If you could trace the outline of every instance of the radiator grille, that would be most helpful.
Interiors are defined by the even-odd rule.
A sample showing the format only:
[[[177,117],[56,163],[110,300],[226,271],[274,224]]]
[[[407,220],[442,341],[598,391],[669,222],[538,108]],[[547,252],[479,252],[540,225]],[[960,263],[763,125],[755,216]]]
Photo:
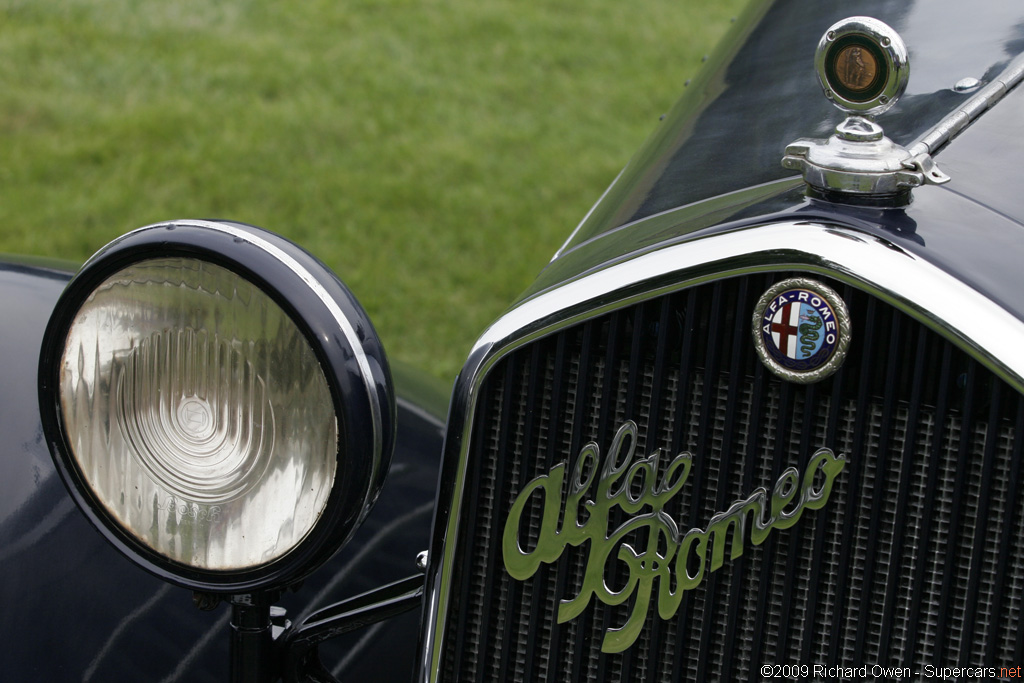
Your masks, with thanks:
[[[477,403],[445,636],[445,681],[696,681],[756,679],[760,664],[931,666],[997,666],[1020,662],[1024,629],[1019,629],[1024,565],[1020,471],[1024,406],[1018,393],[934,332],[873,297],[832,281],[850,307],[855,336],[847,361],[836,375],[818,384],[798,386],[776,379],[756,359],[749,330],[752,308],[761,293],[786,274],[737,277],[660,297],[568,328],[507,355],[485,381]],[[587,547],[571,548],[523,582],[509,577],[502,560],[501,535],[513,501],[526,484],[559,463],[571,465],[584,445],[593,440],[604,450],[627,419],[638,423],[638,454],[664,447],[671,454],[688,451],[695,457],[687,485],[665,508],[683,530],[706,525],[712,516],[762,486],[770,488],[788,466],[802,470],[817,449],[827,446],[848,460],[824,509],[805,512],[797,526],[774,532],[686,593],[675,617],[663,621],[652,607],[638,640],[622,654],[600,652],[605,630],[625,623],[633,603],[610,607],[594,600],[580,617],[557,624],[558,603],[579,593]],[[526,536],[539,533],[541,505],[527,506]],[[629,518],[618,508],[612,528]],[[624,579],[614,573],[605,577],[611,586]]]

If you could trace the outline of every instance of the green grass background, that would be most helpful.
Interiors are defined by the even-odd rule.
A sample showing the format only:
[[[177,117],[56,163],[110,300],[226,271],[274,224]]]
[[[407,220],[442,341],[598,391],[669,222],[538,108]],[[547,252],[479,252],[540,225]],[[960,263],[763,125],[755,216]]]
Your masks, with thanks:
[[[57,256],[81,261],[117,235],[136,227],[172,218],[228,218],[259,225],[294,239],[322,259],[343,278],[367,308],[391,356],[451,380],[476,337],[539,272],[682,90],[739,9],[739,0],[588,0],[411,0],[274,2],[270,0],[52,0],[0,0],[0,252]]]

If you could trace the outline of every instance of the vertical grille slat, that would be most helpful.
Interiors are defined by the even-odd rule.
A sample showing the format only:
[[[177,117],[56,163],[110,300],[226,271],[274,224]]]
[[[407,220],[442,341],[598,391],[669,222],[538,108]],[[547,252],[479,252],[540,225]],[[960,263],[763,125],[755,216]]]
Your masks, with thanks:
[[[859,661],[862,649],[851,631],[858,618],[864,578],[863,573],[851,571],[851,565],[864,557],[850,558],[853,553],[863,549],[861,545],[865,539],[861,532],[865,520],[855,513],[862,496],[872,497],[874,493],[872,482],[875,463],[858,458],[852,458],[847,466],[849,479],[853,488],[846,501],[845,522],[841,537],[848,539],[858,539],[861,543],[843,543],[840,547],[838,586],[839,592],[834,610],[834,620],[841,625],[842,637],[834,639],[828,661],[829,665],[836,665],[842,662]],[[873,358],[873,349],[881,332],[877,331],[864,337],[857,349],[860,353],[861,359],[856,398],[855,420],[852,431],[852,452],[862,452],[868,426],[873,418],[869,401],[874,364],[864,361]],[[865,324],[870,329],[875,330],[880,326],[875,318],[876,300],[869,298],[864,316]]]
[[[1002,526],[999,530],[998,557],[993,592],[1000,597],[1006,607],[1005,612],[993,625],[995,631],[987,643],[986,658],[994,658],[1001,647],[1015,646],[1016,652],[1021,652],[1024,645],[1024,629],[1014,629],[1012,624],[1019,624],[1021,615],[1022,586],[1018,583],[1014,585],[1012,574],[1014,569],[1021,570],[1021,563],[1012,564],[1015,557],[1013,551],[1019,538],[1019,528],[1016,523],[1017,511],[1017,499],[1009,496]],[[1006,485],[1009,491],[1019,491],[1022,453],[1024,439],[1017,439],[1013,445],[1009,476]],[[1020,404],[1017,409],[1015,434],[1024,433],[1024,404]],[[1013,636],[1017,635],[1017,642],[1013,643]]]
[[[928,630],[932,624],[922,618],[922,605],[926,590],[931,587],[926,582],[928,567],[939,560],[943,551],[931,547],[931,538],[934,516],[923,510],[921,516],[922,530],[917,569],[912,592],[910,615],[910,622],[921,625],[912,631],[908,648],[912,652],[921,652],[923,656],[934,658],[935,654],[928,639]],[[938,399],[932,422],[935,432],[929,434],[929,459],[924,465],[928,472],[927,483],[920,497],[922,507],[928,491],[938,491],[941,461],[945,455],[942,449],[943,431],[946,420],[950,373],[949,368],[953,349],[948,345],[943,351]]]
[[[729,631],[733,626],[728,622],[704,620],[701,636],[700,649],[702,655],[699,660],[696,675],[698,680],[708,680],[710,671],[720,671],[731,658],[725,649],[730,647],[728,638],[722,638],[722,631]],[[742,462],[735,462],[731,455],[734,451],[734,441],[742,440],[739,430],[730,427],[741,422],[736,416],[740,406],[739,394],[743,391],[741,383],[729,382],[727,388],[726,407],[722,422],[724,426],[720,451],[723,455],[720,468],[728,471],[736,467],[742,467]],[[745,333],[743,316],[735,316],[728,338],[731,342],[728,357],[729,376],[742,376],[743,346],[737,342]],[[722,609],[729,596],[728,584],[724,582],[720,585],[718,574],[709,576],[709,593],[715,597],[715,603]],[[744,310],[747,306],[747,280],[742,280],[737,291],[737,309]],[[720,487],[716,502],[716,510],[722,510],[729,504],[727,487]],[[720,304],[721,291],[716,289],[717,298],[712,304],[714,308]],[[738,566],[730,571],[742,571]]]
[[[890,451],[889,445],[892,434],[891,421],[893,416],[895,396],[893,392],[888,392],[883,396],[879,431],[876,474],[886,475],[889,469]],[[873,587],[876,577],[876,565],[880,553],[886,545],[873,542],[879,537],[882,516],[885,506],[879,503],[872,506],[867,536],[869,548],[864,558],[864,583]],[[896,377],[901,359],[898,351],[902,343],[900,335],[900,326],[901,316],[895,314],[890,320],[887,360],[885,368],[885,386],[895,386],[897,382]],[[880,634],[883,625],[875,622],[876,613],[863,608],[859,615],[855,640],[857,644],[853,661],[864,661],[865,650],[869,636]],[[877,652],[880,643],[873,643]],[[878,548],[880,552],[872,552],[873,548]],[[872,496],[877,488],[872,487]],[[869,368],[870,364],[865,364],[864,368]]]
[[[773,272],[716,281],[621,307],[528,343],[499,360],[479,388],[470,434],[465,489],[449,593],[442,672],[443,681],[688,681],[748,679],[765,663],[904,666],[997,664],[1019,660],[1024,651],[1024,570],[1022,478],[1024,403],[1019,393],[938,334],[871,295],[831,281],[850,306],[855,338],[845,365],[833,376],[811,386],[787,383],[767,371],[753,352],[750,328],[752,309],[761,292],[790,274]],[[621,654],[601,651],[607,633],[624,625],[637,605],[635,595],[620,605],[606,605],[594,597],[579,616],[559,624],[559,604],[580,595],[592,541],[569,545],[525,580],[513,579],[505,569],[501,539],[514,502],[529,483],[563,465],[560,525],[578,456],[588,441],[597,444],[603,464],[616,434],[628,419],[637,423],[633,465],[661,448],[661,472],[679,452],[693,455],[689,479],[663,509],[681,530],[707,529],[712,517],[764,487],[769,493],[789,467],[802,475],[817,449],[827,447],[847,458],[824,508],[804,510],[798,524],[772,530],[760,546],[741,534],[742,555],[731,560],[732,533],[709,541],[705,563],[720,542],[726,561],[683,594],[670,620],[657,614],[662,579],[655,579],[640,636]],[[536,548],[545,517],[542,490],[525,500],[519,533],[523,549]],[[604,570],[608,587],[623,588],[631,574],[614,550]],[[638,516],[613,505],[606,533]],[[647,550],[650,530],[623,539],[638,553]],[[630,495],[639,495],[650,485],[642,474],[628,484]],[[596,496],[596,483],[583,499]]]
[[[657,326],[654,332],[657,340],[651,385],[655,378],[665,376],[668,361],[669,343],[670,335],[666,333],[671,323],[672,309],[669,305],[669,298],[663,298],[658,304]],[[668,680],[668,673],[663,666],[648,666],[643,680],[647,683],[657,683]],[[652,394],[651,407],[651,414],[657,416],[664,416],[664,406],[669,403],[659,391]],[[655,643],[660,640],[667,625],[659,619],[652,619],[650,640]],[[656,446],[669,446],[663,441]]]
[[[887,573],[884,595],[884,613],[892,616],[884,622],[880,637],[881,648],[880,653],[881,661],[889,661],[891,640],[898,637],[902,643],[906,635],[906,629],[900,629],[900,623],[905,623],[905,614],[899,614],[895,606],[896,590],[902,585],[905,591],[907,586],[901,582],[904,570],[908,568],[904,555],[904,547],[907,542],[905,532],[911,521],[910,500],[913,458],[918,444],[918,431],[913,428],[918,422],[922,389],[924,382],[928,333],[923,327],[915,327],[916,338],[907,338],[913,349],[913,368],[908,416],[908,429],[901,453],[901,464],[895,518],[900,521],[895,530],[892,553],[894,568]]]
[[[696,359],[695,346],[701,330],[701,316],[698,310],[699,301],[697,289],[692,289],[683,295],[684,303],[679,309],[683,315],[680,321],[681,340],[678,357],[679,369],[675,382],[676,411],[673,422],[673,433],[672,444],[680,444],[680,452],[695,448],[692,439],[687,429],[690,420],[697,412],[691,408],[696,382]],[[692,611],[692,595],[687,593],[682,596],[680,610],[681,618],[673,622],[673,642],[681,643],[686,640],[686,618]],[[676,682],[685,680],[686,647],[682,644],[671,649],[671,655],[666,654],[666,659],[672,658],[672,680]]]
[[[563,415],[567,415],[571,421],[576,413],[576,407],[572,397],[568,395],[567,387],[578,381],[578,365],[574,371],[571,359],[566,354],[567,342],[565,336],[558,338],[554,362],[550,370],[554,375],[552,398],[553,408],[547,416],[547,430],[553,436],[549,440],[546,461],[551,464],[558,456],[559,448],[571,448],[572,434],[560,433],[559,425]],[[537,591],[533,608],[534,613],[543,615],[542,629],[550,629],[550,639],[544,646],[544,668],[536,673],[534,678],[541,679],[545,674],[557,679],[565,676],[553,668],[555,663],[553,655],[550,651],[549,643],[561,639],[560,626],[555,619],[557,606],[550,603],[542,604],[541,598],[544,593]],[[564,565],[559,565],[556,569],[555,584],[564,592],[569,569]],[[527,652],[528,662],[536,657],[536,652]],[[566,366],[569,370],[564,373],[555,370]],[[573,652],[567,654],[572,659]]]
[[[714,354],[704,370],[703,385],[706,389],[702,398],[698,436],[698,444],[709,445],[715,438],[713,422],[717,415],[709,409],[712,404],[717,402],[713,389],[721,360],[721,354]],[[691,641],[695,649],[696,677],[700,680],[706,680],[709,658],[706,654],[708,643],[706,629],[713,625],[710,620],[694,619],[691,623]],[[722,460],[697,462],[694,464],[695,486],[703,490],[706,480],[714,477],[717,472],[728,465],[728,453],[723,442],[716,452],[722,453]],[[710,316],[707,343],[709,348],[719,348],[722,343],[722,317]],[[708,589],[705,594],[707,598],[700,608],[706,612],[708,603],[713,603],[717,576],[709,576],[708,581]],[[722,289],[721,283],[715,283],[711,299],[711,309],[716,310],[721,307]],[[695,505],[691,510],[691,527],[696,526],[702,513]]]
[[[981,641],[990,639],[998,617],[993,605],[995,597],[990,588],[992,582],[986,583],[983,578],[994,576],[995,561],[992,550],[996,543],[991,525],[992,507],[998,507],[998,498],[989,496],[985,493],[995,489],[996,451],[1005,449],[1005,444],[999,444],[1000,436],[994,428],[998,423],[1002,397],[999,385],[994,383],[991,389],[989,413],[987,417],[987,431],[984,452],[984,465],[979,493],[980,502],[979,520],[972,550],[972,558],[983,558],[972,567],[967,599],[968,610],[966,631],[964,637],[967,643],[976,643],[975,629],[983,629]],[[977,659],[985,655],[979,648],[970,653],[970,658]],[[969,658],[964,654],[960,661],[965,661]]]
[[[502,648],[500,670],[504,672],[513,671],[519,680],[534,680],[538,678],[538,670],[546,659],[538,651],[538,640],[542,639],[543,631],[550,628],[550,620],[540,619],[537,628],[521,621],[517,638]],[[526,378],[526,390],[525,405],[530,407],[523,419],[523,433],[528,434],[538,433],[537,442],[529,447],[536,453],[550,453],[546,437],[547,425],[543,408],[546,397],[537,396],[542,382],[549,387],[552,381],[547,375],[548,371],[547,364],[541,361],[541,347],[533,346],[529,367],[533,370]],[[540,593],[530,590],[531,583],[522,583],[523,590],[518,607],[517,613],[543,614]],[[510,667],[510,661],[517,650],[524,650],[527,655],[523,658],[524,668]],[[541,569],[545,582],[550,568],[544,565]],[[544,466],[550,467],[552,457],[543,457]],[[543,644],[539,648],[546,650]],[[536,522],[539,527],[539,518]]]
[[[1021,577],[1024,572],[1024,563],[1016,562],[1009,558],[1000,565],[1005,569],[1013,571],[1014,579],[1013,588],[999,594],[1017,602],[1016,621],[1005,620],[1002,624],[1008,634],[1016,634],[1015,653],[1024,652],[1024,628],[1019,628],[1022,609],[1021,603],[1024,592],[1024,581]],[[1003,537],[1005,544],[1001,546],[1009,557],[1009,549],[1018,547],[1017,539],[1019,539],[1023,524],[1020,519],[1022,505],[1015,496],[1011,501],[1016,514],[1012,516],[1017,525],[1010,523],[1005,526]],[[1020,474],[1023,447],[1021,438],[1015,442],[1010,492],[1018,491],[1021,483]],[[1024,404],[1018,409],[1017,434],[1024,432]]]
[[[590,367],[595,356],[594,351],[595,323],[590,321],[583,326],[580,344],[576,404],[585,408],[591,392],[592,376],[586,369]],[[577,620],[567,623],[570,636],[568,640],[569,646],[562,670],[570,673],[567,679],[571,681],[586,680],[585,672],[586,661],[582,654],[575,654],[584,652],[586,633]],[[572,436],[570,453],[578,453],[586,441],[584,430],[588,428],[588,421],[581,415],[574,415],[571,428]],[[561,564],[567,571],[566,581],[579,580],[584,570],[582,555],[577,553],[574,562]],[[577,583],[570,591],[567,583],[560,585],[559,596],[575,595],[579,588]]]
[[[961,535],[963,527],[962,518],[964,513],[962,503],[967,483],[967,458],[969,454],[970,440],[964,437],[972,432],[969,421],[974,409],[974,365],[970,364],[966,384],[967,390],[964,394],[961,411],[964,418],[960,436],[956,444],[956,469],[953,477],[954,489],[951,501],[951,510],[949,526],[946,531],[948,538],[955,540]],[[953,579],[957,574],[949,569],[960,565],[959,543],[953,543],[952,551],[945,556],[945,570],[942,575],[940,604],[946,608],[938,611],[937,618],[936,641],[946,644],[944,651],[940,651],[940,661],[955,662],[959,645],[954,638],[946,638],[952,619],[962,620],[963,604],[954,604],[954,593]]]

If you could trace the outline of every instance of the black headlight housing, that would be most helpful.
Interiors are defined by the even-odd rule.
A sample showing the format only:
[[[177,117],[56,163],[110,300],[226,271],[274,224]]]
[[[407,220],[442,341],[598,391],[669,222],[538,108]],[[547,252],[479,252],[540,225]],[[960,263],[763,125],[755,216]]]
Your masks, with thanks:
[[[394,397],[386,355],[368,316],[345,285],[323,264],[287,239],[256,227],[229,222],[188,220],[139,228],[107,245],[83,266],[61,295],[47,328],[39,364],[39,399],[44,432],[61,478],[80,508],[108,540],[138,565],[170,582],[196,590],[229,594],[278,589],[294,584],[329,558],[350,536],[375,502],[389,467],[395,439]]]

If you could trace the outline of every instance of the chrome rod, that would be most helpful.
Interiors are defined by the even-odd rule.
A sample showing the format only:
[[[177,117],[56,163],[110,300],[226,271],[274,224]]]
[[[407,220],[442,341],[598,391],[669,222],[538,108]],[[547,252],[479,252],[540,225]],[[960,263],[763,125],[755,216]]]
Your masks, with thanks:
[[[924,134],[908,148],[911,157],[926,153],[933,154],[998,102],[1024,78],[1024,53],[1014,58],[998,77]]]

